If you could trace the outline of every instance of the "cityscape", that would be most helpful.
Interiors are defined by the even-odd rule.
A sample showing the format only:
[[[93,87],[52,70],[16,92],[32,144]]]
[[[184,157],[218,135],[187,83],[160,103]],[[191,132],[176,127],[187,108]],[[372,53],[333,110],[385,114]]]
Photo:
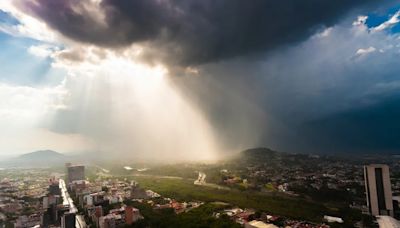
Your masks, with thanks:
[[[142,164],[117,164],[113,163],[95,164],[54,163],[44,167],[20,167],[3,168],[0,172],[0,197],[1,225],[5,227],[98,227],[102,228],[121,227],[296,227],[324,228],[333,227],[397,227],[400,214],[400,158],[393,156],[376,156],[344,158],[342,157],[283,153],[264,148],[256,148],[241,152],[238,156],[222,162],[212,163]],[[31,158],[45,153],[47,157],[58,156],[58,152],[38,151],[30,154]],[[386,164],[377,164],[378,160]]]
[[[0,228],[350,228],[400,228],[400,0],[0,0]]]

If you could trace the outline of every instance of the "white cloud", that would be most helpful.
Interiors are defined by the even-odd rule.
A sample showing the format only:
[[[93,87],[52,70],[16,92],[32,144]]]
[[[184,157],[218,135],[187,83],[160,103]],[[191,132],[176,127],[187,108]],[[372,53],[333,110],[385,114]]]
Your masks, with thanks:
[[[357,20],[353,22],[353,26],[357,26],[364,25],[366,22],[368,18],[368,16],[360,15],[362,16],[358,16]]]
[[[399,10],[388,20],[379,25],[379,26],[372,28],[372,31],[381,31],[391,27],[400,22],[400,10]]]
[[[5,155],[9,155],[28,152],[41,149],[51,149],[58,150],[62,152],[70,152],[92,148],[92,142],[87,138],[80,134],[59,134],[46,129],[46,125],[53,121],[54,117],[58,111],[66,109],[65,100],[69,95],[63,84],[53,87],[41,88],[37,88],[25,86],[17,86],[0,83],[0,154]]]
[[[25,14],[10,2],[0,4],[0,9],[9,13],[19,21],[19,25],[2,25],[2,30],[16,36],[29,37],[46,43],[29,47],[27,51],[33,55],[44,58],[51,57],[53,61],[52,67],[66,69],[69,75],[62,85],[52,88],[35,88],[0,84],[0,153],[7,149],[14,151],[31,150],[43,148],[68,150],[67,145],[75,144],[75,150],[82,150],[90,145],[95,149],[94,144],[104,151],[139,157],[145,156],[167,160],[178,159],[212,159],[217,150],[211,127],[208,122],[200,112],[175,90],[166,77],[167,71],[163,66],[147,66],[134,61],[141,52],[141,48],[136,46],[117,51],[112,51],[92,46],[84,45],[67,40],[48,28],[46,24]],[[101,12],[92,11],[97,20],[103,20]],[[89,9],[90,4],[99,4],[99,1],[92,1],[85,9]],[[58,50],[58,45],[66,48]],[[15,146],[16,141],[21,143]]]
[[[93,147],[94,143],[89,139],[79,134],[61,134],[50,131],[44,128],[40,128],[30,128],[18,129],[12,128],[6,131],[0,131],[0,155],[15,156],[19,154],[31,152],[37,150],[50,149],[65,153],[80,151],[90,151]]]
[[[327,37],[329,36],[333,28],[331,27],[325,29],[321,32],[316,34],[314,37],[320,38]]]
[[[66,107],[63,103],[66,96],[68,95],[66,90],[60,84],[60,86],[45,88],[37,88],[25,86],[15,86],[2,83],[0,86],[0,119],[3,125],[7,124],[22,126],[33,126],[48,116],[58,109]]]
[[[185,99],[173,86],[167,76],[168,70],[162,66],[149,66],[134,62],[120,54],[110,52],[104,58],[99,59],[92,56],[94,50],[89,48],[83,48],[82,58],[77,62],[65,62],[65,59],[57,59],[64,62],[57,67],[65,67],[73,77],[68,78],[66,85],[71,94],[67,102],[68,110],[59,112],[55,118],[60,120],[53,123],[53,128],[55,132],[78,133],[94,140],[103,151],[111,151],[125,156],[164,160],[206,160],[215,158],[218,146],[213,134],[212,126],[197,108]]]
[[[45,44],[40,44],[42,45],[34,45],[29,47],[28,50],[29,53],[35,56],[43,58],[51,57],[55,52],[59,50],[56,46],[49,45]]]
[[[4,24],[0,24],[0,31],[7,33],[14,36],[27,37],[38,40],[48,42],[57,43],[59,36],[53,31],[43,22],[35,18],[28,15],[20,10],[16,5],[16,0],[2,0],[0,3],[0,10],[10,14],[12,16],[17,20],[18,20],[19,24],[14,25]]]
[[[367,48],[364,48],[366,49],[361,48],[356,51],[356,55],[359,56],[363,56],[367,55],[376,51],[376,48],[371,46]]]

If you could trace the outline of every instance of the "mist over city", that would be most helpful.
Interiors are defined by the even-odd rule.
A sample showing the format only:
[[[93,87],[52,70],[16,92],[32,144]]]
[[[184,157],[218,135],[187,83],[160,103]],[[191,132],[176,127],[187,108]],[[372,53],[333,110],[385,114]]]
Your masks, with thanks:
[[[400,3],[395,0],[218,0],[0,0],[0,227],[97,227],[102,228],[125,227],[311,227],[315,228],[342,227],[400,227],[400,122],[398,118],[400,114]]]

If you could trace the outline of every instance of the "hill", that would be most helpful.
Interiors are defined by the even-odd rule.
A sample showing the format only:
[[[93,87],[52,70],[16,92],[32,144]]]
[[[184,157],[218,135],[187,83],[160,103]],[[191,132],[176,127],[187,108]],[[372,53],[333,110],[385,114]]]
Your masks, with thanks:
[[[21,160],[46,160],[61,159],[65,159],[65,155],[62,154],[58,152],[50,150],[39,150],[41,151],[37,151],[28,153],[21,155],[16,159]]]
[[[21,155],[15,158],[9,160],[2,163],[3,166],[26,167],[43,167],[56,166],[64,164],[68,159],[68,157],[61,153],[55,151],[49,150],[39,150],[41,151],[36,151],[24,154]]]

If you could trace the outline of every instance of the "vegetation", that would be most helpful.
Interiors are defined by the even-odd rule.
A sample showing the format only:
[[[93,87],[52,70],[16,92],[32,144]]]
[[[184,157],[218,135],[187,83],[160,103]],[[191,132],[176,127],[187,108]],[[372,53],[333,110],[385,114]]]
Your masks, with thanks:
[[[139,182],[142,187],[151,189],[167,197],[172,197],[178,200],[184,200],[188,201],[193,200],[200,200],[206,202],[222,201],[245,208],[250,208],[296,219],[304,219],[317,222],[320,222],[325,214],[332,214],[334,211],[321,204],[315,202],[298,199],[277,194],[265,194],[257,192],[248,191],[224,190],[203,186],[199,186],[193,185],[192,181],[176,179],[167,179],[147,177],[135,177],[135,180]]]
[[[203,205],[198,208],[193,209],[188,212],[179,214],[178,215],[171,209],[163,209],[155,210],[149,205],[131,201],[126,203],[138,208],[145,219],[140,220],[132,225],[132,227],[154,227],[165,228],[170,227],[205,228],[211,227],[220,228],[238,228],[242,226],[233,222],[226,216],[222,216],[218,218],[213,217],[213,212],[217,210],[221,209],[221,206],[211,204],[207,204]]]

